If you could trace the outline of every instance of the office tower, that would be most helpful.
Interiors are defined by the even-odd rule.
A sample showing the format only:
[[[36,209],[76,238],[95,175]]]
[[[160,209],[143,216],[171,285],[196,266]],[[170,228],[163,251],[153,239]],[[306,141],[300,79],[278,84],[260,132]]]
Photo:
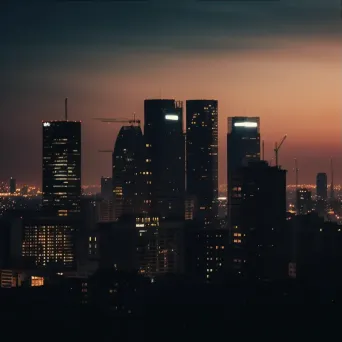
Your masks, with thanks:
[[[196,198],[197,206],[195,213],[196,219],[203,221],[205,226],[211,226],[218,217],[218,121],[218,101],[214,100],[187,100],[186,105],[186,180],[187,194],[194,196]]]
[[[74,216],[80,214],[81,180],[81,122],[73,121],[45,121],[42,123],[43,133],[43,185],[42,189],[43,205],[43,209],[52,214],[60,216]]]
[[[256,117],[229,117],[228,120],[227,149],[227,183],[228,181],[227,190],[228,212],[228,221],[230,225],[230,215],[232,203],[231,199],[232,189],[237,186],[233,183],[232,176],[237,169],[243,166],[247,166],[250,161],[260,161],[260,118]]]
[[[327,183],[327,174],[325,173],[318,173],[316,179],[316,210],[319,216],[323,217],[326,213],[328,196]]]
[[[297,213],[300,215],[305,215],[311,212],[312,210],[312,200],[311,191],[305,188],[301,188],[303,189],[298,189],[296,194],[297,198],[297,202],[296,203],[298,204]]]
[[[76,268],[76,256],[75,233],[78,228],[78,223],[69,217],[59,217],[39,217],[25,218],[23,221],[23,232],[22,255],[27,265],[29,264],[33,267],[40,268],[50,268],[57,271],[62,271],[68,269],[72,270]]]
[[[112,222],[116,220],[116,209],[114,205],[114,201],[112,200],[100,200],[97,204],[96,209],[97,207],[97,212],[98,222]]]
[[[316,190],[317,200],[322,200],[327,201],[328,196],[327,183],[327,174],[325,173],[318,173],[316,179]]]
[[[159,275],[169,273],[173,274],[182,273],[184,264],[184,254],[183,235],[185,230],[184,225],[184,220],[166,220],[160,221],[158,217],[152,217],[145,214],[143,215],[126,216],[121,218],[116,222],[108,223],[99,223],[99,238],[100,260],[100,267],[113,268],[120,271],[135,272],[138,270],[139,273],[152,278]]]
[[[16,191],[16,179],[15,179],[11,177],[10,179],[9,186],[10,194],[14,194]]]
[[[112,200],[113,198],[113,189],[112,178],[108,177],[101,177],[101,195],[102,199],[108,200]]]
[[[229,231],[226,229],[212,228],[214,229],[204,229],[199,226],[196,221],[186,221],[185,238],[186,251],[185,262],[186,274],[201,281],[209,281],[222,278],[226,270],[227,262],[227,250],[229,239]]]
[[[232,268],[237,274],[245,277],[265,279],[276,278],[287,273],[287,264],[283,263],[282,252],[282,241],[281,237],[284,231],[284,226],[286,222],[286,170],[283,170],[278,167],[271,167],[264,161],[250,162],[249,166],[241,167],[231,176],[235,186],[232,190],[231,223],[230,231],[231,255],[230,260]]]
[[[144,145],[142,132],[140,126],[129,125],[131,126],[123,126],[120,130],[115,143],[112,162],[113,170],[112,182],[113,186],[114,201],[115,217],[118,218],[123,215],[136,214],[141,213],[143,209],[143,204],[144,182],[146,182],[144,169]]]
[[[148,195],[147,202],[150,212],[159,216],[163,219],[169,217],[180,217],[184,218],[185,196],[185,141],[183,131],[183,103],[173,100],[159,99],[144,100],[144,132],[146,151],[146,167],[145,172],[147,184],[147,191]]]

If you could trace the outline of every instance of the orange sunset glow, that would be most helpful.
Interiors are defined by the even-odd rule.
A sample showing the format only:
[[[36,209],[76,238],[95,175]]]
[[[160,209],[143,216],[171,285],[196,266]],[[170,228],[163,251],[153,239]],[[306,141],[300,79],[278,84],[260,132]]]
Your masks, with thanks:
[[[313,183],[317,172],[329,172],[329,159],[334,158],[336,184],[342,182],[341,141],[342,137],[341,102],[341,61],[340,38],[337,33],[331,35],[340,19],[332,10],[335,3],[324,12],[315,7],[323,3],[315,0],[311,12],[305,12],[305,7],[298,7],[309,16],[303,22],[295,17],[282,20],[281,3],[277,9],[279,17],[256,17],[256,34],[253,28],[244,33],[242,24],[236,24],[236,33],[231,27],[225,28],[215,7],[208,7],[208,15],[212,21],[217,15],[218,24],[205,32],[197,24],[180,31],[164,26],[161,32],[153,32],[152,22],[145,31],[132,33],[128,30],[129,24],[120,22],[120,31],[127,39],[108,32],[94,21],[94,32],[84,37],[84,43],[69,44],[77,33],[69,28],[68,44],[53,36],[44,48],[37,37],[36,49],[40,49],[42,54],[36,61],[29,57],[28,65],[17,63],[21,74],[8,72],[13,89],[6,98],[5,105],[9,119],[2,124],[4,132],[13,130],[13,121],[17,122],[20,135],[15,141],[4,133],[7,144],[12,144],[12,153],[20,154],[24,141],[31,141],[27,148],[31,157],[24,156],[20,161],[11,161],[11,169],[15,168],[22,178],[39,184],[40,174],[40,155],[32,152],[41,150],[40,122],[63,117],[63,97],[69,97],[69,117],[83,122],[83,184],[98,184],[101,176],[111,175],[110,154],[98,153],[99,149],[112,149],[120,125],[95,122],[94,117],[131,117],[133,111],[143,121],[143,100],[147,98],[173,98],[181,100],[204,98],[217,99],[219,103],[219,178],[221,184],[226,182],[226,144],[227,116],[261,116],[261,136],[265,143],[265,160],[272,160],[274,143],[281,140],[284,135],[289,134],[279,154],[280,164],[288,170],[288,183],[294,183],[294,158],[298,158],[300,183]],[[20,174],[21,166],[30,163],[29,170],[24,174]],[[256,8],[241,9],[242,13],[256,11]],[[86,14],[80,16],[80,22],[85,26]],[[139,35],[136,46],[132,41],[135,33]],[[33,46],[27,48],[27,54],[32,57]],[[179,16],[180,28],[187,19]],[[16,102],[14,94],[20,94],[20,103]],[[4,151],[4,160],[8,160],[9,152]],[[63,54],[59,53],[61,44],[65,46]],[[65,10],[60,6],[58,11],[65,14]],[[81,8],[89,16],[89,10]],[[232,5],[226,4],[227,11]],[[1,176],[11,176],[5,172]]]

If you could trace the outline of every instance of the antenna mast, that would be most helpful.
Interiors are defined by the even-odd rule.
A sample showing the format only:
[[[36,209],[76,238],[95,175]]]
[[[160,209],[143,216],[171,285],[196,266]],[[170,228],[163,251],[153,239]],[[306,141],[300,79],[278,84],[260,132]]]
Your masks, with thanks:
[[[68,98],[65,98],[65,120],[68,121],[68,117],[67,104]]]
[[[264,149],[265,145],[264,147],[264,139],[262,142],[262,160],[265,160]]]

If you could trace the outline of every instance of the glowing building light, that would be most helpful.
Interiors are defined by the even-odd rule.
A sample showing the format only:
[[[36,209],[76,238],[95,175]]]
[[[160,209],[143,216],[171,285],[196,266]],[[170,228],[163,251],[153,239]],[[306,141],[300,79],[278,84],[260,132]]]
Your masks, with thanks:
[[[179,117],[178,119],[178,115],[168,114],[169,115],[165,115],[165,119],[168,120],[174,121],[178,121]]]
[[[48,122],[44,122],[43,125],[45,127],[49,127],[50,125],[50,123]]]
[[[235,125],[233,126],[238,127],[243,127],[250,128],[257,127],[257,123],[255,122],[237,122],[233,124]]]

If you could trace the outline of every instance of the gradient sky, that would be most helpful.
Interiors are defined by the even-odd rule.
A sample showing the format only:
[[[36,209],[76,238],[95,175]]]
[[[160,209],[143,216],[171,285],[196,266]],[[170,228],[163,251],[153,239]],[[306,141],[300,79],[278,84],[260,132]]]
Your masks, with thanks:
[[[20,182],[41,183],[41,120],[63,119],[65,97],[69,97],[69,119],[82,120],[83,130],[83,184],[99,184],[99,177],[111,174],[111,155],[104,153],[97,153],[98,149],[112,149],[120,125],[93,122],[92,117],[131,117],[133,111],[143,118],[143,99],[148,98],[173,98],[180,100],[203,98],[213,98],[219,100],[219,123],[220,183],[225,183],[227,116],[261,116],[261,132],[267,161],[272,158],[274,142],[289,134],[279,155],[280,164],[289,170],[288,183],[294,183],[294,157],[299,160],[300,182],[314,183],[316,172],[329,172],[329,158],[334,157],[336,182],[342,183],[342,103],[341,99],[342,25],[340,0],[218,1],[166,0],[90,2],[53,0],[35,1],[10,1],[1,3],[0,18],[0,113],[1,117],[0,146],[0,179],[4,180],[12,176]]]

